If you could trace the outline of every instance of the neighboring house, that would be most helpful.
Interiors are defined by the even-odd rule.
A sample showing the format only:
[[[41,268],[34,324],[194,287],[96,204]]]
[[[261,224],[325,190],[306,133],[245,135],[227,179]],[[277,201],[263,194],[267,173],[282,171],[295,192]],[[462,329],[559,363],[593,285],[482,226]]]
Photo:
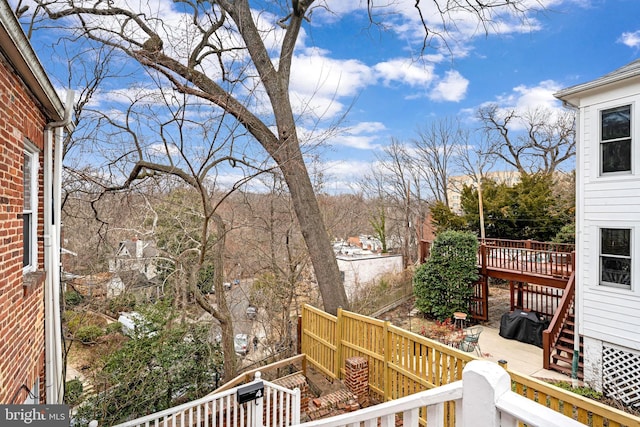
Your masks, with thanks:
[[[109,261],[109,271],[115,273],[127,271],[136,271],[143,274],[150,280],[156,277],[157,273],[157,261],[158,251],[154,242],[135,239],[121,242],[114,258]]]
[[[60,190],[63,130],[68,126],[72,95],[68,97],[66,111],[9,5],[5,0],[0,0],[0,130],[0,259],[0,403],[62,403],[64,387],[60,314]]]
[[[86,298],[95,299],[104,298],[108,296],[115,296],[121,292],[121,286],[117,285],[115,286],[116,291],[114,293],[114,287],[112,284],[116,276],[112,273],[99,273],[90,275],[75,277],[71,280],[67,282],[67,290],[70,287],[81,295]]]
[[[351,300],[360,293],[364,291],[369,287],[374,285],[383,275],[403,272],[403,259],[402,255],[387,255],[373,254],[369,252],[350,255],[337,255],[336,257],[339,270],[343,279],[343,283],[347,297]]]
[[[576,183],[577,194],[576,219],[577,256],[576,260],[577,318],[579,332],[584,338],[584,374],[586,383],[612,397],[640,408],[640,279],[640,59],[595,80],[562,90],[554,95],[578,111],[578,131]]]

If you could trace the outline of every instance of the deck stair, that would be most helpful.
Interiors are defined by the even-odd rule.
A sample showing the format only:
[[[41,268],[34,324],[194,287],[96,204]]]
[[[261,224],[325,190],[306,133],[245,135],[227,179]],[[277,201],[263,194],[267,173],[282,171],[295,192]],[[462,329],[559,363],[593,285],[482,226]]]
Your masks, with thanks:
[[[550,369],[569,375],[572,373],[573,355],[574,355],[575,329],[574,314],[570,313],[564,323],[559,337],[551,355],[552,361],[549,366]],[[583,369],[584,365],[583,360],[583,341],[580,336],[580,344],[578,368],[578,379],[584,379]]]

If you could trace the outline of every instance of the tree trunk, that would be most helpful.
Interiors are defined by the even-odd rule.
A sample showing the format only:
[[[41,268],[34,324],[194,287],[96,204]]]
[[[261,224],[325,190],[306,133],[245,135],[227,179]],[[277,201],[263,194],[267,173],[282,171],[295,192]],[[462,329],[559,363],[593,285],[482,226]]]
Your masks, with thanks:
[[[282,150],[290,153],[287,159],[277,160],[289,189],[293,202],[294,209],[308,250],[323,301],[324,311],[336,315],[338,308],[348,309],[348,301],[336,260],[322,217],[309,175],[305,165],[297,142],[288,144],[288,150]],[[279,156],[279,153],[273,153],[274,157]],[[291,155],[293,150],[299,153]]]
[[[292,59],[296,42],[307,8],[312,4],[313,0],[294,2],[293,12],[289,17],[286,33],[283,39],[277,68],[275,67],[263,42],[261,33],[257,29],[247,0],[233,3],[229,2],[224,7],[236,23],[269,98],[277,129],[277,137],[273,138],[270,130],[262,123],[256,127],[247,127],[278,164],[289,189],[300,228],[308,250],[323,301],[325,311],[335,315],[339,307],[348,308],[348,302],[335,257],[322,217],[310,178],[300,149],[295,120],[289,96],[289,85]],[[241,122],[251,125],[245,119]],[[244,119],[250,116],[246,113]]]

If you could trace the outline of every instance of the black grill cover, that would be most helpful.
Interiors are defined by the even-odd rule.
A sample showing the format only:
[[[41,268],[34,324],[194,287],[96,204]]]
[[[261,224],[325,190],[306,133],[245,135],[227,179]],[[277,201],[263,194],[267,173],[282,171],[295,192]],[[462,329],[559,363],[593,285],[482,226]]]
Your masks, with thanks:
[[[517,309],[512,312],[503,314],[501,319],[499,335],[507,339],[514,339],[524,343],[532,344],[542,348],[542,332],[548,327],[549,321],[540,320],[535,312],[527,312]]]

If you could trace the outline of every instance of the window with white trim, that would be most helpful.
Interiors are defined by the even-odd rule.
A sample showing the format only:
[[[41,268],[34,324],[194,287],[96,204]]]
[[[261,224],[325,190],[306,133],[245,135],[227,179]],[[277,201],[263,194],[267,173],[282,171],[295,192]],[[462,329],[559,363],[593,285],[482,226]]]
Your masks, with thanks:
[[[600,233],[600,285],[629,289],[631,288],[631,229],[619,228],[601,228]]]
[[[32,272],[36,270],[37,266],[37,228],[38,220],[37,216],[38,210],[38,174],[39,158],[37,148],[30,143],[26,143],[24,152],[23,163],[23,211],[22,215],[23,221],[23,268],[24,272]]]
[[[625,172],[631,172],[631,159],[632,145],[631,132],[632,128],[631,123],[631,105],[627,105],[600,111],[600,174],[605,174]]]

